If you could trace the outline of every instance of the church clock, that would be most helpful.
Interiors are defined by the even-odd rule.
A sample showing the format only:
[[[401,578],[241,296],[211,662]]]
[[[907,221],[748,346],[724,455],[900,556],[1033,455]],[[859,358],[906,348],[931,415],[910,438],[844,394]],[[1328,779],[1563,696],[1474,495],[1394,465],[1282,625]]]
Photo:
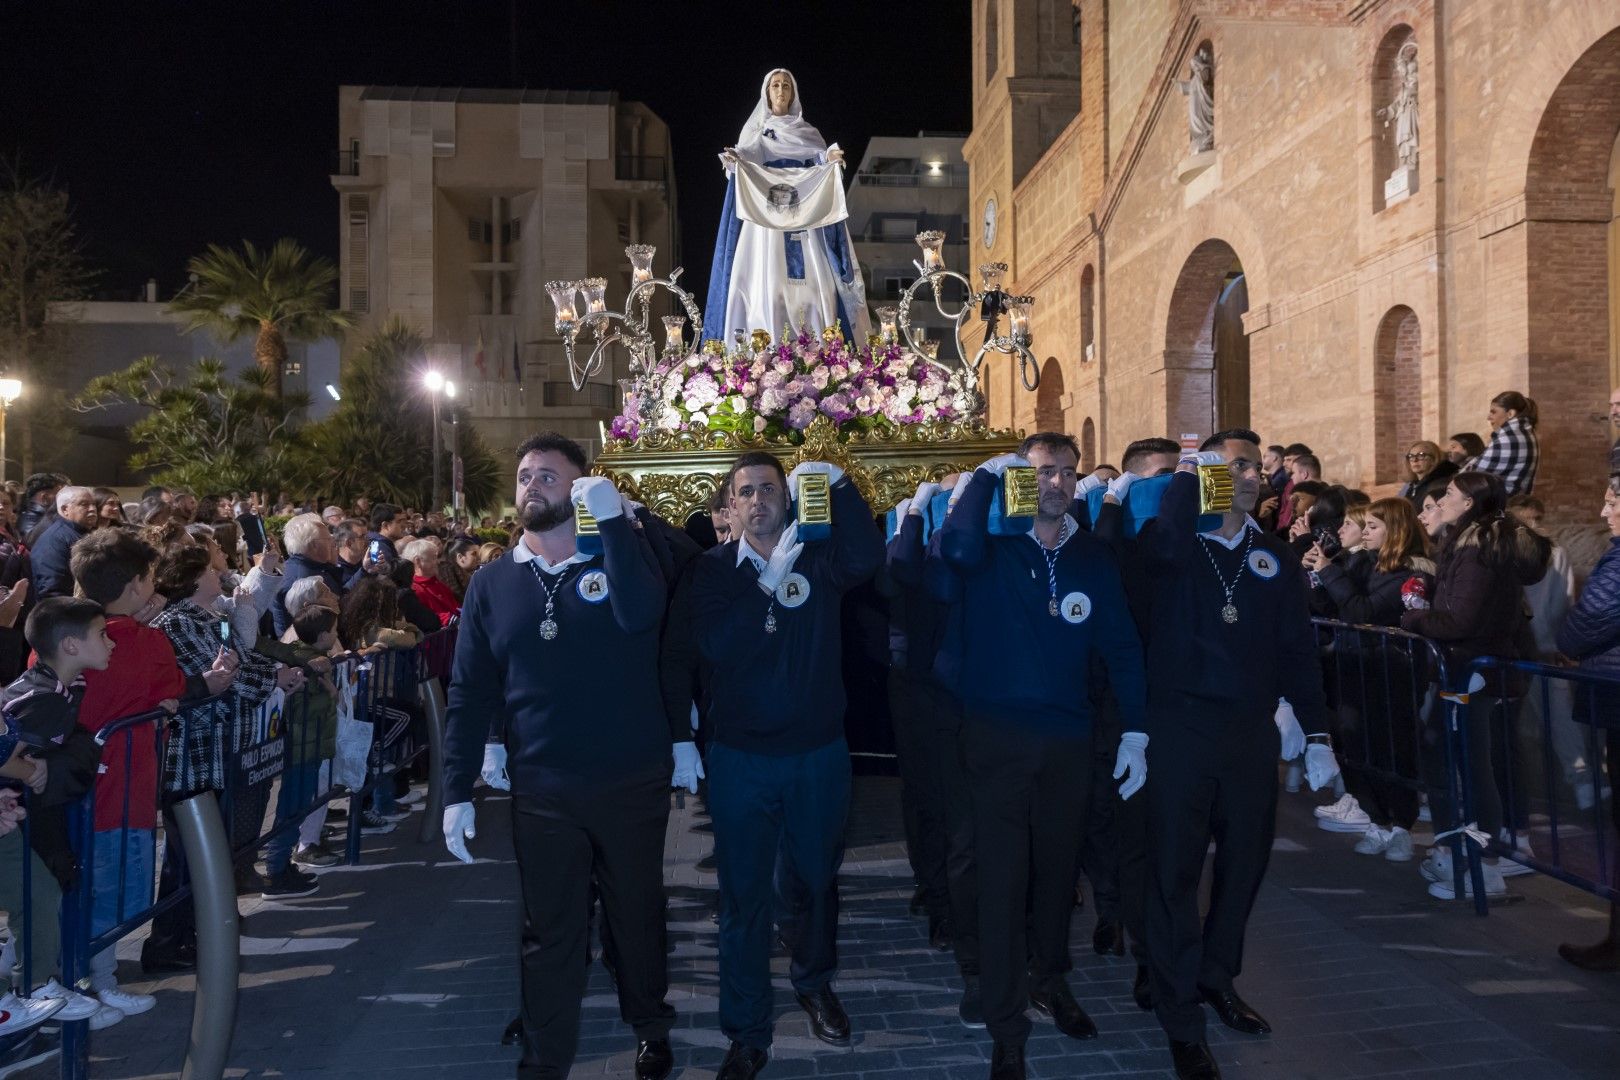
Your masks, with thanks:
[[[987,252],[994,247],[997,228],[997,204],[995,198],[991,197],[986,202],[984,210],[982,239],[984,248]]]

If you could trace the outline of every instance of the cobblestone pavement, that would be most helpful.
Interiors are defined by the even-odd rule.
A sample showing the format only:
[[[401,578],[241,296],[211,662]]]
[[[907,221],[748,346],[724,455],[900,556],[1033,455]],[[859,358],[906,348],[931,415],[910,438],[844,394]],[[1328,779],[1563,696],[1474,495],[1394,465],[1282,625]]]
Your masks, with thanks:
[[[1270,1039],[1245,1039],[1212,1022],[1211,1043],[1229,1079],[1330,1080],[1366,1076],[1527,1078],[1611,1077],[1620,1051],[1620,981],[1577,971],[1556,959],[1556,942],[1598,937],[1605,915],[1592,899],[1542,878],[1517,878],[1509,887],[1521,899],[1480,920],[1460,907],[1442,908],[1425,896],[1415,868],[1351,854],[1352,839],[1315,830],[1306,796],[1285,796],[1275,856],[1255,913],[1241,989],[1277,1028]],[[481,798],[475,866],[457,865],[438,846],[416,843],[417,817],[393,834],[368,839],[363,865],[324,871],[317,895],[281,903],[244,902],[242,992],[229,1076],[260,1078],[496,1078],[513,1076],[517,1052],[497,1042],[517,1003],[517,885],[504,797]],[[892,779],[858,778],[843,884],[839,991],[855,1026],[854,1046],[840,1051],[814,1041],[790,996],[782,957],[775,962],[780,1016],[768,1078],[982,1078],[988,1071],[989,1039],[958,1026],[954,963],[927,945],[924,923],[905,914],[912,883],[898,836],[897,785]],[[716,1027],[715,878],[695,865],[710,850],[708,827],[695,799],[671,819],[667,850],[678,1078],[712,1079],[726,1043]],[[1131,963],[1094,957],[1089,946],[1093,917],[1086,909],[1074,920],[1075,992],[1102,1030],[1099,1040],[1077,1044],[1039,1020],[1029,1046],[1034,1077],[1171,1076],[1162,1034],[1130,1001]],[[120,947],[126,983],[159,996],[159,1008],[95,1035],[91,1075],[99,1080],[171,1077],[179,1073],[190,1023],[190,977],[142,981],[136,940]],[[633,1043],[600,964],[591,970],[576,1077],[629,1077]],[[56,1076],[55,1063],[31,1070],[27,1080]]]

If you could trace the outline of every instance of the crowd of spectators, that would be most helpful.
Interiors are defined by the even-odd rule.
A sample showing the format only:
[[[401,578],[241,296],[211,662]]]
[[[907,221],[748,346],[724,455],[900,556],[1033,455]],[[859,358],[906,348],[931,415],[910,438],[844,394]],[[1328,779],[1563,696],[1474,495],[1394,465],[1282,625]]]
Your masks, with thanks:
[[[0,492],[0,881],[0,908],[12,915],[0,965],[0,1038],[54,1020],[87,1020],[97,1030],[154,1007],[153,997],[120,989],[113,949],[92,956],[89,979],[65,986],[60,972],[60,907],[84,867],[94,875],[91,934],[100,934],[147,910],[154,900],[181,886],[185,867],[180,845],[157,840],[176,833],[167,807],[194,793],[225,790],[232,760],[271,694],[302,692],[298,709],[286,708],[287,751],[273,809],[270,783],[236,786],[229,813],[238,894],[278,898],[307,895],[318,887],[306,868],[333,865],[339,858],[324,842],[327,807],[305,812],[331,784],[343,653],[408,648],[454,621],[471,575],[506,545],[481,543],[463,523],[361,498],[353,508],[302,506],[283,499],[271,515],[261,495],[205,495],[155,486],[126,502],[115,491],[80,486],[57,474],[39,473]],[[142,969],[151,974],[189,970],[195,963],[195,924],[189,903],[159,913],[141,952]],[[350,806],[365,833],[389,832],[422,796],[405,769],[378,781],[367,806]],[[93,849],[74,856],[64,811],[94,784]],[[161,761],[149,725],[112,735],[103,753],[93,735],[115,721],[156,710],[169,716]],[[29,941],[23,942],[23,858],[31,859]],[[293,826],[271,834],[260,871],[252,841],[265,833],[268,821]],[[18,823],[26,815],[32,851],[24,853]]]

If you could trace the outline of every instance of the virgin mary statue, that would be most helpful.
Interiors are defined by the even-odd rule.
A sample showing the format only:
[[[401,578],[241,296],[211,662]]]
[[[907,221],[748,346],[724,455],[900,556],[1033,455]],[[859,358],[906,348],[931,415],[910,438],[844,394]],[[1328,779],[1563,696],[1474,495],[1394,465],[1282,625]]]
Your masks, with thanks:
[[[766,75],[759,100],[735,144],[720,155],[728,180],[706,305],[705,339],[726,340],[728,335],[762,329],[777,334],[784,326],[816,332],[825,327],[840,326],[849,339],[863,341],[870,329],[864,285],[848,232],[842,187],[843,152],[836,143],[829,147],[817,129],[805,121],[795,78],[783,68]]]

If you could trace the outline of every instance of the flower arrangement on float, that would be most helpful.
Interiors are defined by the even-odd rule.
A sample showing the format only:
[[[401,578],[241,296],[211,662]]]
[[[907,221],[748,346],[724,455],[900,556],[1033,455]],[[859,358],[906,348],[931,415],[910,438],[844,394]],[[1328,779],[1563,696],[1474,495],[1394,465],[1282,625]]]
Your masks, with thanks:
[[[804,328],[796,334],[785,333],[775,344],[762,330],[729,354],[721,342],[711,340],[701,353],[665,355],[624,383],[624,411],[611,422],[611,437],[631,441],[651,432],[722,431],[796,442],[818,417],[826,417],[843,435],[889,429],[904,425],[972,418],[971,396],[964,393],[961,380],[930,359],[877,336],[858,346],[846,341],[837,329],[826,329],[817,337]]]

